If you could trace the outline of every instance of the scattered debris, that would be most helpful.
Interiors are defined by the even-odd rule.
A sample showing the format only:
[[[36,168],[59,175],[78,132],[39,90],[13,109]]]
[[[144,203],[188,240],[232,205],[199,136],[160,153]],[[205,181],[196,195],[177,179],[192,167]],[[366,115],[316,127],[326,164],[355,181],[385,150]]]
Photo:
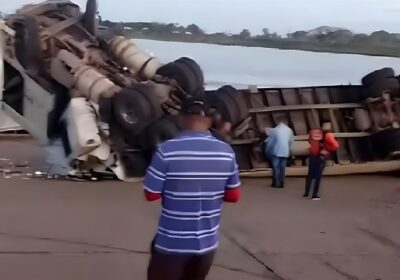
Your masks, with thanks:
[[[29,163],[30,162],[26,161],[23,163],[18,163],[14,165],[15,167],[20,168],[30,168]]]

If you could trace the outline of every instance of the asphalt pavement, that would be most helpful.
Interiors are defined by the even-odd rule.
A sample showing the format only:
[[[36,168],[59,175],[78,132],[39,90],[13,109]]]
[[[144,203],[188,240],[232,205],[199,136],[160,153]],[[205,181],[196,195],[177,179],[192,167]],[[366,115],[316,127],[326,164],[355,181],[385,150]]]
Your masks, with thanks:
[[[322,201],[311,201],[302,198],[304,178],[289,178],[284,190],[269,189],[270,179],[243,180],[241,203],[233,205],[225,205],[221,233],[221,244],[209,280],[263,279],[306,280],[398,280],[400,273],[400,179],[392,175],[325,177],[322,186]],[[95,182],[91,183],[32,179],[20,173],[13,176],[0,175],[0,279],[11,280],[71,280],[89,279],[104,280],[145,279],[147,265],[149,257],[149,244],[155,233],[160,209],[159,202],[149,203],[144,200],[141,185],[113,181]],[[0,138],[0,168],[8,168],[6,159],[22,166],[29,164],[29,173],[40,169],[42,164],[41,151],[32,141],[25,139]]]

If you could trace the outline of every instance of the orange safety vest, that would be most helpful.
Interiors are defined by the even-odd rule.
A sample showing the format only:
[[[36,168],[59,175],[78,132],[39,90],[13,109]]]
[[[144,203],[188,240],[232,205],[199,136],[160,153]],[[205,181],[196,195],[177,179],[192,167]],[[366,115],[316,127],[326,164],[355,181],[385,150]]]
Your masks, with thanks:
[[[339,148],[340,146],[338,142],[335,138],[333,133],[329,132],[325,134],[323,145],[326,150],[332,153],[336,152]]]
[[[322,149],[326,149],[328,152],[332,153],[336,152],[339,148],[339,144],[335,138],[333,134],[334,133],[329,132],[324,135],[321,129],[314,129],[310,131],[309,135],[310,151],[310,155],[315,156],[319,156]]]

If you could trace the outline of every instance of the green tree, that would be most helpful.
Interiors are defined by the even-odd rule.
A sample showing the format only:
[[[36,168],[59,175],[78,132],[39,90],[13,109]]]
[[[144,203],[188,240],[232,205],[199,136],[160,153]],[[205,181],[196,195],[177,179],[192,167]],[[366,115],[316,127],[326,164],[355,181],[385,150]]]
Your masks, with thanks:
[[[193,34],[204,34],[204,32],[200,27],[195,24],[192,24],[188,25],[186,29]]]
[[[239,36],[242,38],[247,39],[251,38],[251,32],[247,29],[243,29],[240,34]]]

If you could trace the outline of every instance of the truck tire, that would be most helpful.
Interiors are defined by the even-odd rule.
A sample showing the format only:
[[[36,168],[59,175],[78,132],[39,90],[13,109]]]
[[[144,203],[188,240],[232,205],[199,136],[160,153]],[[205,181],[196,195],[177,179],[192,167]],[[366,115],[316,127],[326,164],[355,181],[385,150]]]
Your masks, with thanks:
[[[214,108],[220,113],[223,120],[223,121],[230,122],[234,128],[240,121],[240,118],[237,110],[237,106],[233,99],[230,96],[223,92],[216,90],[218,91],[209,92],[205,93],[204,97],[206,101],[210,106]]]
[[[159,97],[157,93],[151,85],[150,86],[146,84],[138,84],[133,87],[137,89],[145,96],[151,106],[152,112],[153,120],[160,118],[163,114]]]
[[[143,138],[146,141],[143,146],[144,146],[146,150],[152,150],[156,149],[159,144],[175,137],[179,134],[181,130],[181,126],[179,124],[178,120],[175,116],[167,115],[151,124],[146,130],[145,137]]]
[[[181,62],[173,62],[163,66],[159,69],[158,69],[156,74],[172,79],[174,79],[177,83],[188,95],[193,96],[203,87],[199,83],[196,76],[189,66]],[[178,88],[176,92],[179,98],[185,98],[185,94],[181,91]]]
[[[14,46],[17,58],[21,65],[24,67],[28,74],[35,78],[39,76],[44,73],[44,60],[42,54],[39,26],[34,17],[29,15],[20,15],[12,24],[12,26],[15,31],[15,39]]]
[[[386,78],[378,81],[371,85],[370,87],[363,91],[363,96],[364,98],[368,98],[381,97],[384,91],[389,91],[391,95],[395,96],[399,94],[400,84],[399,80],[398,80],[394,78]]]
[[[396,154],[400,152],[400,129],[397,129],[394,128],[390,129],[385,129],[373,135],[372,136],[372,140],[375,154],[380,158],[384,159],[393,156],[396,152]]]
[[[145,157],[142,153],[138,152],[122,152],[120,158],[121,156],[121,163],[123,164],[126,176],[129,177],[142,177],[145,175],[147,166],[148,166],[148,163]]]
[[[376,82],[382,79],[387,78],[394,78],[395,74],[395,71],[391,68],[382,68],[382,69],[374,71],[362,78],[362,84],[366,86],[370,86]]]
[[[234,119],[232,116],[231,123],[235,126],[240,123],[242,119],[241,117],[240,106],[239,106],[237,101],[234,96],[230,94],[223,91],[218,90],[218,94],[225,100],[225,103],[229,104],[229,108],[232,113],[230,114],[234,115]]]
[[[239,91],[233,87],[229,85],[228,85],[221,87],[218,91],[224,92],[226,94],[233,100],[236,106],[239,117],[239,123],[247,118],[249,114],[249,110],[245,102],[241,97]]]
[[[199,85],[203,86],[204,84],[204,76],[203,72],[201,68],[197,63],[197,62],[187,57],[183,57],[179,59],[176,62],[182,63],[188,66],[194,74]]]
[[[113,103],[113,107],[114,117],[118,125],[123,129],[132,134],[137,135],[147,126],[154,120],[153,109],[151,104],[143,92],[136,88],[125,88],[115,95]]]

